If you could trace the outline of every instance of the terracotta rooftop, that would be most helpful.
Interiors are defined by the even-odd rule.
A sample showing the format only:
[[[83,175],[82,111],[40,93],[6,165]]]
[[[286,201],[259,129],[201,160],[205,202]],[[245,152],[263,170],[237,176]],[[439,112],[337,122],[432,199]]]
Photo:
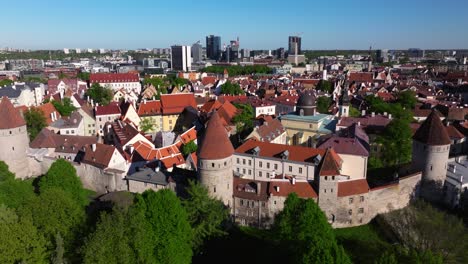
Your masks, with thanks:
[[[153,101],[145,101],[139,105],[138,111],[138,115],[141,116],[147,116],[158,115],[162,114],[162,108],[161,101],[157,100]]]
[[[275,181],[270,182],[270,186],[269,191],[270,195],[274,196],[278,196],[287,197],[291,193],[296,193],[299,197],[304,198],[317,198],[318,196],[312,186],[311,182],[303,181],[296,181],[294,184],[289,180]]]
[[[111,103],[111,104],[104,106],[97,106],[96,109],[96,116],[105,115],[120,115],[121,113],[121,111],[118,104],[116,103]]]
[[[299,146],[294,146],[264,142],[262,142],[252,139],[250,139],[236,149],[236,153],[248,154],[251,155],[256,147],[260,148],[259,156],[264,157],[276,158],[281,159],[286,150],[289,152],[288,160],[300,162],[313,162],[315,157],[319,154],[322,158],[324,156],[326,151],[322,149],[316,149],[307,147]]]
[[[362,194],[364,193],[368,193],[370,189],[366,179],[361,179],[357,180],[347,181],[338,182],[338,197],[343,197]]]
[[[250,200],[254,200],[267,201],[268,199],[268,182],[256,181],[241,178],[237,177],[233,177],[233,193],[234,197],[236,197]]]
[[[79,136],[59,135],[54,133],[45,127],[36,137],[30,144],[30,148],[54,148],[56,152],[69,153],[77,153],[84,145],[90,144],[97,143],[96,137],[83,136]]]
[[[197,105],[195,101],[194,95],[191,93],[181,93],[179,94],[173,94],[161,95],[161,99],[162,111],[163,114],[179,114],[188,106],[190,106],[196,109],[197,109]]]
[[[93,74],[90,74],[90,82],[93,83],[110,83],[129,82],[139,82],[139,78],[138,74],[128,73],[97,73]]]
[[[348,78],[350,82],[373,82],[373,73],[359,72],[352,72],[354,73],[350,73],[349,78]]]
[[[27,125],[25,121],[21,115],[18,109],[16,109],[7,97],[2,97],[0,104],[0,129],[10,129],[19,127]]]
[[[56,120],[52,120],[52,115],[55,115],[55,119],[57,119],[61,118],[60,114],[53,105],[51,102],[44,104],[37,107],[39,109],[43,112],[46,119],[47,124],[49,125],[55,121]]]
[[[448,134],[438,115],[437,110],[433,110],[431,113],[416,132],[413,137],[413,139],[422,143],[430,145],[449,145],[451,142]]]
[[[93,145],[86,145],[84,151],[84,156],[81,162],[92,165],[93,166],[101,168],[107,168],[113,156],[114,152],[116,149],[114,146],[97,143],[95,144],[95,148],[93,151]]]
[[[321,162],[319,174],[319,176],[333,176],[340,175],[342,160],[338,155],[332,148],[328,148]]]
[[[258,139],[261,141],[269,142],[273,140],[282,134],[286,131],[281,122],[277,119],[268,118],[268,120],[264,121],[262,125],[256,128],[255,129],[255,130],[258,134],[260,138]]]
[[[198,156],[201,159],[205,159],[214,160],[227,158],[233,154],[234,150],[226,131],[217,112],[214,112],[208,122],[200,149]]]

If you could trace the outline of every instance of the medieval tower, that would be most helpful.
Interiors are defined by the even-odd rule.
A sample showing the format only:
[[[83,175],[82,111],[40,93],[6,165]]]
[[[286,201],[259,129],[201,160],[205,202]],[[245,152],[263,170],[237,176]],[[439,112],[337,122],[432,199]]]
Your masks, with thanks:
[[[447,165],[449,157],[450,145],[451,141],[447,132],[439,117],[439,112],[434,109],[413,136],[413,146],[412,155],[413,167],[418,170],[422,171],[422,179],[426,182],[434,182],[442,185],[445,180],[447,172]]]
[[[0,152],[0,160],[4,161],[9,167],[10,171],[16,174],[16,178],[24,178],[28,176],[28,161],[26,152],[28,148],[29,140],[25,121],[21,115],[18,109],[16,109],[7,97],[2,97],[0,104],[0,145],[2,149]]]
[[[201,184],[207,188],[210,195],[221,200],[226,206],[232,206],[233,186],[232,187],[233,177],[232,157],[234,153],[234,149],[228,137],[225,127],[222,125],[221,120],[217,112],[214,112],[208,122],[203,139],[200,146],[198,157],[199,161],[198,166],[199,177]]]

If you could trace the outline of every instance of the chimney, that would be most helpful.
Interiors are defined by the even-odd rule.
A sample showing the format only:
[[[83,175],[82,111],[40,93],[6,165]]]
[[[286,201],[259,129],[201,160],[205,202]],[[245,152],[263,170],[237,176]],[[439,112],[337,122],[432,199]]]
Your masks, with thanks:
[[[261,182],[257,183],[257,189],[256,192],[257,190],[257,195],[260,196],[261,192],[261,183],[259,183]]]
[[[388,117],[391,121],[392,117],[392,114],[388,114]]]
[[[96,144],[92,144],[91,147],[93,152],[97,151],[96,150]]]
[[[278,192],[280,191],[280,187],[279,186],[275,186],[275,191]]]
[[[293,186],[294,185],[296,184],[296,178],[294,177],[293,176],[291,181]]]
[[[371,116],[374,117],[375,117],[375,112],[372,112]]]
[[[384,112],[384,116],[387,116],[389,114],[386,112]]]
[[[366,110],[362,110],[361,115],[364,117],[366,114]]]

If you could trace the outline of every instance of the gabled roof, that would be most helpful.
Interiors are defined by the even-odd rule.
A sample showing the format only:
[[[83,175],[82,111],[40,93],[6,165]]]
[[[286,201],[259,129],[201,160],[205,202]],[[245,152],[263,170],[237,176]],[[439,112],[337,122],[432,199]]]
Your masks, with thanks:
[[[201,159],[215,160],[219,159],[223,159],[233,155],[234,149],[227,134],[227,132],[221,121],[219,114],[215,111],[208,122],[200,149],[198,156]]]
[[[312,186],[311,182],[303,181],[296,181],[294,184],[289,180],[273,181],[270,182],[269,190],[269,194],[273,196],[277,196],[286,197],[291,193],[296,193],[299,197],[304,198],[317,198],[318,196]]]
[[[100,168],[107,168],[113,156],[114,152],[116,149],[114,146],[97,143],[95,145],[95,150],[93,150],[93,145],[86,145],[85,147],[84,156],[81,162],[84,163]]]
[[[253,200],[268,201],[268,182],[248,180],[249,179],[244,179],[237,177],[233,177],[233,196],[244,199]]]
[[[97,73],[93,74],[90,74],[90,82],[93,83],[110,83],[129,82],[139,82],[139,78],[138,74],[132,73]]]
[[[8,129],[20,127],[26,125],[25,121],[21,115],[18,109],[16,109],[7,97],[2,97],[0,104],[0,129]]]
[[[184,94],[171,94],[161,95],[161,99],[162,111],[163,114],[179,114],[183,111],[185,107],[190,106],[191,106],[196,109],[197,109],[197,105],[195,101],[194,95],[190,93],[188,94],[182,93]]]
[[[53,104],[49,102],[49,103],[44,104],[37,107],[39,109],[43,112],[46,119],[47,124],[49,125],[55,121],[56,120],[52,121],[52,117],[51,116],[54,112],[57,119],[61,118],[60,114],[56,109]]]
[[[336,153],[332,148],[328,148],[326,151],[325,155],[322,160],[320,167],[319,176],[335,176],[340,175],[342,160]]]
[[[338,197],[343,197],[368,193],[370,189],[366,179],[361,179],[357,180],[345,181],[338,182]]]
[[[222,105],[218,100],[212,99],[205,103],[200,109],[201,112],[209,113],[220,108]]]
[[[307,147],[299,146],[294,146],[281,144],[277,144],[266,142],[262,142],[252,139],[250,139],[236,149],[235,153],[246,154],[252,154],[252,152],[257,146],[260,150],[259,155],[261,157],[267,157],[281,159],[286,150],[289,153],[288,160],[300,162],[314,162],[314,158],[319,154],[322,158],[326,151],[322,149],[316,149]]]
[[[104,106],[97,106],[96,109],[96,116],[105,115],[120,115],[121,113],[121,111],[118,104],[116,103],[111,103],[111,104]]]
[[[147,116],[158,115],[162,114],[162,108],[161,101],[159,100],[156,100],[152,101],[145,101],[139,105],[138,111],[138,115],[141,116]]]
[[[431,113],[416,132],[413,137],[413,139],[422,143],[430,145],[449,145],[451,142],[448,134],[438,115],[438,111],[434,109]]]

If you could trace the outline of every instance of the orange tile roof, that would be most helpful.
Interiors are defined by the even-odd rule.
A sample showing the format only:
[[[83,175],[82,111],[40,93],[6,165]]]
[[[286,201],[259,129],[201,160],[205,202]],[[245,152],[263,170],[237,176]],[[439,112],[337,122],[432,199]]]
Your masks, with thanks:
[[[322,162],[320,168],[319,176],[333,176],[340,175],[342,160],[335,151],[331,148],[329,148],[328,150],[327,148],[325,155],[322,160]]]
[[[281,158],[281,154],[287,149],[289,153],[289,160],[300,162],[312,162],[314,158],[318,155],[324,156],[326,151],[322,149],[316,149],[307,147],[299,146],[293,146],[280,144],[276,144],[267,142],[262,142],[251,139],[246,142],[236,149],[236,153],[243,153],[249,154],[256,147],[260,147],[260,152],[259,156],[264,157]]]
[[[179,94],[173,94],[161,95],[162,113],[165,114],[181,114],[185,107],[190,106],[196,109],[197,109],[197,105],[193,94],[192,93],[186,94],[187,93],[183,93]]]
[[[57,119],[61,118],[60,114],[56,109],[53,104],[49,102],[49,103],[44,104],[37,107],[39,109],[43,112],[46,119],[47,124],[49,125],[53,122],[51,116],[52,113],[55,113]]]
[[[228,137],[227,132],[221,121],[221,119],[217,112],[214,112],[209,121],[206,128],[202,143],[200,146],[199,157],[201,159],[207,159],[212,160],[223,159],[231,156],[234,152],[233,146]]]
[[[299,197],[304,198],[317,198],[318,196],[312,186],[311,182],[300,182],[296,181],[293,185],[290,180],[284,180],[282,181],[273,181],[270,183],[269,190],[270,195],[275,196],[280,196],[285,197],[292,193],[296,193]],[[279,187],[279,191],[278,188],[276,188]]]
[[[360,180],[356,180],[348,181],[338,182],[338,197],[344,197],[353,195],[357,195],[365,193],[368,193],[370,189],[366,179],[358,179]]]
[[[158,115],[162,114],[162,107],[161,102],[160,100],[157,100],[153,101],[147,101],[140,104],[138,110],[138,115],[141,116],[147,116]]]

